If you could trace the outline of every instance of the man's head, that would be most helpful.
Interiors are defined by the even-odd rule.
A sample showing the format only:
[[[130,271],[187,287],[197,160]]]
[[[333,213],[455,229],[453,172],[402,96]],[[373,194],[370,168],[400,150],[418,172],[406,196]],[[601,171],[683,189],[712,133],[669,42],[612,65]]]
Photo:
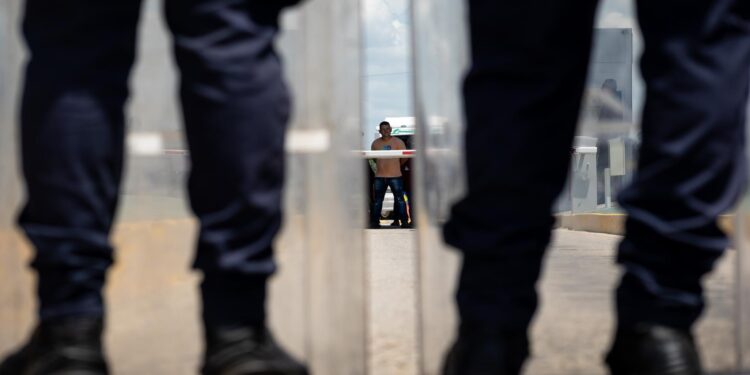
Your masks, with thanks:
[[[617,81],[613,79],[607,79],[603,82],[602,86],[602,90],[608,93],[614,93],[618,92]]]
[[[382,121],[379,125],[379,133],[380,133],[382,137],[387,138],[391,136],[391,127],[390,123],[386,121]]]

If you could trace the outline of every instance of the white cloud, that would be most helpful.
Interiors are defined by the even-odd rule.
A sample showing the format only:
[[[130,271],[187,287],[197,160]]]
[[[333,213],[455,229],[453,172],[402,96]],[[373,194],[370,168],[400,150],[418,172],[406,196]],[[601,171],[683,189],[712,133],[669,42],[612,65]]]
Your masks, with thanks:
[[[608,28],[630,28],[635,26],[635,15],[634,0],[606,0],[601,5],[598,16],[597,23],[597,27]]]
[[[635,23],[633,17],[620,12],[612,11],[614,12],[605,13],[601,18],[599,22],[599,27],[606,28],[633,28]]]
[[[364,22],[365,94],[365,122],[362,126],[363,132],[363,147],[368,147],[373,138],[373,130],[377,123],[387,116],[409,116],[412,112],[411,93],[412,87],[409,73],[411,69],[410,54],[410,30],[408,14],[409,0],[364,0],[363,15]]]
[[[406,23],[408,23],[407,0],[365,0],[364,5],[365,41],[367,48],[388,45],[399,45],[404,46],[408,43],[409,37],[409,32]]]

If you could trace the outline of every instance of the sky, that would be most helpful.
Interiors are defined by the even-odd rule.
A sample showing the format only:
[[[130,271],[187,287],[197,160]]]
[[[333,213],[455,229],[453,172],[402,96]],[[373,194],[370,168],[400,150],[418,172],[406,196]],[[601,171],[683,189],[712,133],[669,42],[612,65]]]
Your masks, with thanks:
[[[368,148],[374,138],[377,126],[385,117],[412,116],[412,92],[410,49],[409,0],[363,0],[365,29],[364,33],[365,43],[365,67],[364,72],[365,96],[363,133],[364,131],[363,147]]]
[[[363,135],[363,147],[368,148],[375,135],[377,124],[386,117],[409,116],[413,115],[410,51],[410,38],[411,28],[408,11],[410,0],[363,0],[363,9],[365,48],[365,65],[364,74],[365,93]],[[633,0],[608,0],[601,3],[596,26],[606,28],[630,28],[635,26],[634,17]],[[642,100],[642,84],[635,81],[633,89],[634,104],[637,108]],[[639,51],[641,43],[638,39],[639,35],[636,29],[635,51]]]

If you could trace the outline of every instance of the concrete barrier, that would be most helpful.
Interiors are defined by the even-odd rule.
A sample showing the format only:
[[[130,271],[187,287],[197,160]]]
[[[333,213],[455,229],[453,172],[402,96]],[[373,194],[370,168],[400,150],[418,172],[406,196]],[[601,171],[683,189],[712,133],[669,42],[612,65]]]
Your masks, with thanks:
[[[623,235],[625,226],[626,215],[619,213],[612,214],[610,213],[588,213],[584,214],[564,214],[556,215],[556,227],[573,230],[608,234]],[[735,218],[734,214],[727,214],[719,217],[718,224],[721,229],[731,237],[735,232]]]

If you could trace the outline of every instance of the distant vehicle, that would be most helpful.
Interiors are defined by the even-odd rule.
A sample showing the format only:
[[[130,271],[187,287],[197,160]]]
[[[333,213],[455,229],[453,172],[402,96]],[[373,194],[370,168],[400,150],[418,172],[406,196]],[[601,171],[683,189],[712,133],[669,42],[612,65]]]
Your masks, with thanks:
[[[383,121],[389,122],[392,130],[391,135],[397,137],[406,143],[407,149],[413,149],[413,137],[415,133],[416,126],[414,117],[386,117]],[[379,124],[374,125],[375,137],[380,137],[379,130]]]

